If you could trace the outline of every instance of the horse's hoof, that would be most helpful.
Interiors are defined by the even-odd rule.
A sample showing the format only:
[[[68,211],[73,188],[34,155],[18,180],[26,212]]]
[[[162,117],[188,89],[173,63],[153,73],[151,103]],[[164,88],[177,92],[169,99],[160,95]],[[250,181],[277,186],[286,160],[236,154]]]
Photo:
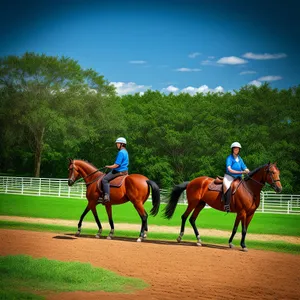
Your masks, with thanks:
[[[181,241],[181,237],[178,237],[177,240],[178,243],[182,242]]]
[[[97,235],[96,233],[95,238],[100,239],[100,235],[98,233]]]
[[[245,246],[244,248],[242,248],[243,253],[244,252],[248,252],[248,250]]]
[[[234,244],[230,243],[229,244],[229,248],[231,248],[231,249],[235,247]]]
[[[112,237],[111,236],[107,236],[107,240],[112,240]]]
[[[140,236],[137,240],[137,242],[142,242],[142,238]]]
[[[197,242],[197,246],[202,246],[201,242]]]
[[[143,239],[146,239],[147,237],[147,235],[145,233],[143,236]]]
[[[80,235],[80,231],[77,231],[75,234],[76,237],[79,237]]]

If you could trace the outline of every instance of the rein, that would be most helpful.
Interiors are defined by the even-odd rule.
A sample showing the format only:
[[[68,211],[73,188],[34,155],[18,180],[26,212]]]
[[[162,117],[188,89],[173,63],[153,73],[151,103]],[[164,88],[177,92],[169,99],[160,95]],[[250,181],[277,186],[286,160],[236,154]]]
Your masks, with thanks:
[[[106,168],[104,167],[100,169],[97,169],[91,173],[83,177],[82,177],[76,181],[77,183],[83,180],[84,180],[90,176],[93,175],[98,172],[102,172],[99,170],[102,170]],[[88,186],[96,181],[100,178],[101,178],[102,175],[99,176],[95,179],[90,182],[84,184],[86,184],[86,186]],[[78,173],[78,171],[75,167],[73,162],[72,165],[73,163],[73,167]]]

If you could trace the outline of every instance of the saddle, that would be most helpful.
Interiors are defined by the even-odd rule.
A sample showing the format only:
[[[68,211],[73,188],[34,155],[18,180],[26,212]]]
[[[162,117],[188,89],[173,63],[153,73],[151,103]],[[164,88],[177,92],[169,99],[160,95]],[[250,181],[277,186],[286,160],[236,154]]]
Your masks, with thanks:
[[[223,191],[222,189],[223,177],[219,176],[218,176],[213,180],[215,181],[213,181],[209,184],[208,189],[212,191],[222,192]]]
[[[223,181],[224,177],[218,176],[209,184],[208,189],[212,191],[215,191],[223,193]],[[237,182],[241,183],[241,180],[237,178],[235,178],[232,183],[231,185],[232,189],[232,195],[235,194],[236,191],[239,185]],[[235,187],[235,189],[232,188]]]
[[[128,174],[124,175],[123,175],[116,177],[109,182],[110,186],[110,187],[115,188],[120,188],[123,183],[125,179],[128,175]],[[103,177],[107,174],[103,174],[98,180],[97,183],[97,187],[101,194],[103,193],[102,188],[102,181]]]

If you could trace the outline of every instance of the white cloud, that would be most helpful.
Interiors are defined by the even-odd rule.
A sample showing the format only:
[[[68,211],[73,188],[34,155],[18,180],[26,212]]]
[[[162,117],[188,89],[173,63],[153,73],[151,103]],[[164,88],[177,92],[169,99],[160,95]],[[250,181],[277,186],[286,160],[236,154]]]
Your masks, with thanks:
[[[161,91],[161,92],[166,93],[175,93],[180,90],[179,89],[179,88],[176,87],[172,85],[168,86],[167,88],[163,88]]]
[[[124,83],[126,82],[111,82],[111,84],[115,86],[117,94],[120,96],[127,94],[131,94],[140,93],[140,94],[151,88],[151,86],[141,85],[137,85],[136,83],[132,82]]]
[[[197,72],[201,71],[201,69],[195,68],[179,68],[174,71],[183,72]]]
[[[222,64],[228,64],[232,65],[243,64],[247,63],[247,61],[238,57],[234,56],[229,56],[231,57],[223,57],[217,61],[217,63]]]
[[[131,60],[133,61],[129,61],[129,63],[134,64],[146,64],[147,62],[148,61],[140,60]]]
[[[195,58],[200,55],[202,54],[198,52],[195,52],[188,55],[189,58]]]
[[[261,86],[262,83],[261,82],[257,80],[252,80],[254,81],[249,82],[248,85],[253,85],[258,87]]]
[[[251,74],[255,74],[258,72],[254,71],[243,71],[238,74],[242,75]]]
[[[205,60],[204,59],[201,63],[201,65],[206,65],[213,66],[224,67],[224,65],[220,64],[219,64],[216,62],[209,59]]]
[[[174,86],[170,86],[161,90],[161,92],[166,93],[170,93],[170,92],[178,94],[181,93],[187,93],[193,96],[194,95],[195,95],[198,93],[203,93],[205,94],[209,92],[213,93],[224,92],[224,91],[223,87],[219,86],[214,89],[209,88],[207,85],[203,85],[199,87],[195,87],[189,86],[180,90],[180,89]]]
[[[257,54],[250,52],[243,54],[242,56],[249,59],[260,60],[278,59],[287,57],[288,56],[284,53],[270,54],[271,53]]]
[[[280,80],[283,78],[280,76],[265,76],[261,77],[257,80],[262,81],[275,81]]]

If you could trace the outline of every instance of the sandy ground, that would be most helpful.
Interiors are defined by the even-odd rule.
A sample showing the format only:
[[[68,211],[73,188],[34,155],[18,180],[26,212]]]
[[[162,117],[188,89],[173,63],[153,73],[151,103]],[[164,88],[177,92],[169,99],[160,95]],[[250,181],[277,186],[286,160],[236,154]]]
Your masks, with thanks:
[[[14,221],[30,223],[47,224],[69,226],[74,227],[74,233],[77,228],[78,221],[74,221],[57,219],[30,218],[25,217],[9,216],[0,216],[0,220],[10,221]],[[246,242],[247,240],[268,241],[282,241],[296,244],[300,244],[300,237],[288,236],[273,235],[263,234],[255,234],[247,233]],[[208,236],[225,237],[229,239],[231,232],[227,231],[211,229],[203,229],[199,227],[198,229],[201,236]],[[157,232],[172,233],[179,234],[180,227],[159,226],[153,225],[149,225],[149,237],[151,237],[151,232]],[[138,236],[140,229],[141,225],[122,223],[115,223],[115,229],[116,235],[118,230],[125,230],[136,231]],[[95,235],[98,230],[97,226],[95,222],[88,222],[84,221],[82,227],[84,233],[84,228],[95,228]],[[190,234],[195,235],[191,227],[187,225],[185,230],[185,234]],[[237,232],[234,241],[240,241],[241,237],[241,233]],[[110,227],[108,223],[102,222],[103,229],[109,229]]]
[[[296,255],[254,250],[243,252],[238,249],[230,249],[224,246],[213,245],[195,246],[195,243],[157,242],[151,241],[138,243],[133,239],[122,239],[108,240],[85,236],[78,238],[72,235],[16,230],[8,230],[0,229],[0,255],[17,254],[27,254],[37,258],[43,257],[65,261],[72,261],[89,262],[94,266],[103,267],[122,275],[140,278],[150,284],[150,288],[131,294],[122,294],[98,292],[77,292],[54,294],[48,294],[47,299],[55,300],[78,299],[118,299],[125,300],[130,299],[137,300],[144,299],[148,300],[207,299],[300,299],[300,256]]]

